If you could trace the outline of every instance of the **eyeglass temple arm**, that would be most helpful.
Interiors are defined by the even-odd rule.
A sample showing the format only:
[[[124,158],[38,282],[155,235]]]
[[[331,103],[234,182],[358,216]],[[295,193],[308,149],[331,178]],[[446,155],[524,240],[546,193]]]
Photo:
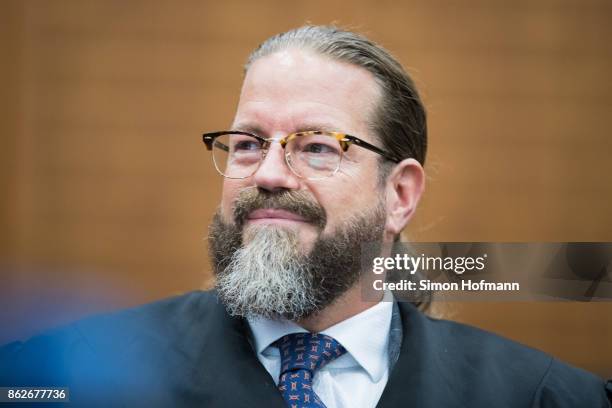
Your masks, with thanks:
[[[398,163],[402,160],[381,149],[377,147],[354,136],[349,135],[345,135],[345,138],[351,142],[363,148],[367,149],[376,153],[395,163]]]

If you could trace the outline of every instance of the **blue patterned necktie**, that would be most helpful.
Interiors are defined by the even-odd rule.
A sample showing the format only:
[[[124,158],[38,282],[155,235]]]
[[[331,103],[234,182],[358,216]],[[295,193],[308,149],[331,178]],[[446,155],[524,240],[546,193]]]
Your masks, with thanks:
[[[312,381],[316,371],[334,359],[346,353],[346,349],[330,336],[314,333],[295,333],[284,336],[275,343],[280,350],[281,360],[281,367],[278,387],[289,408],[326,408],[323,403],[313,390]]]

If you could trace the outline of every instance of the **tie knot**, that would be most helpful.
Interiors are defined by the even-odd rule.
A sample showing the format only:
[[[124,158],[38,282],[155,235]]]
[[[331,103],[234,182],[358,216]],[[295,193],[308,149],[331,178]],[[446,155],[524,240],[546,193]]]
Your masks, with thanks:
[[[280,351],[281,359],[281,375],[287,371],[302,370],[307,370],[312,373],[321,368],[326,364],[345,353],[346,349],[336,340],[329,336],[317,333],[293,333],[282,337],[276,342]]]

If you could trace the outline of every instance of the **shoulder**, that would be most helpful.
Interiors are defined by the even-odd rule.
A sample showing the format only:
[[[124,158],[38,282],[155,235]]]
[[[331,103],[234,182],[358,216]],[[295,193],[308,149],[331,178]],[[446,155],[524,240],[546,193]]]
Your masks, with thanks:
[[[536,407],[609,407],[604,381],[595,375],[579,368],[568,365],[543,352],[489,332],[465,324],[428,317],[414,309],[409,323],[420,331],[421,343],[426,342],[430,362],[436,365],[439,374],[452,388],[465,390],[467,394],[474,393],[488,396],[499,401],[515,401],[519,399]]]
[[[127,336],[152,334],[159,331],[167,333],[175,333],[184,330],[195,321],[200,321],[207,318],[219,306],[214,292],[195,291],[150,303],[136,307],[90,317],[73,323],[69,329],[75,330],[86,339],[107,338],[111,337],[103,334],[109,331],[125,339]]]
[[[95,369],[97,375],[104,375],[105,370],[109,373],[119,370],[120,363],[126,366],[136,364],[145,369],[145,364],[137,361],[139,357],[164,353],[172,347],[172,343],[189,341],[185,333],[206,327],[206,323],[219,306],[214,292],[192,292],[187,294],[116,312],[89,317],[65,326],[50,330],[26,340],[12,342],[0,348],[0,385],[29,385],[36,384],[49,385],[73,382],[79,375],[87,375]],[[152,361],[149,356],[145,361]]]

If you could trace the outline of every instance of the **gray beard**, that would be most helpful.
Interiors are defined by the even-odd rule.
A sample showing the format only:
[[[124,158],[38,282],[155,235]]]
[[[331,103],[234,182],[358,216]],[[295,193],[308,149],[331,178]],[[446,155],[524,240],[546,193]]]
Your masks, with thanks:
[[[246,245],[242,242],[243,229],[233,224],[224,223],[218,211],[210,227],[209,242],[210,254],[216,278],[216,287],[219,297],[230,315],[245,317],[263,317],[273,319],[283,318],[294,321],[310,317],[325,309],[359,281],[362,261],[361,253],[362,243],[380,243],[384,229],[385,215],[383,204],[379,204],[362,215],[354,216],[341,227],[328,236],[320,234],[309,254],[304,254],[300,246],[298,231],[288,228],[268,226],[251,226],[244,229]]]

